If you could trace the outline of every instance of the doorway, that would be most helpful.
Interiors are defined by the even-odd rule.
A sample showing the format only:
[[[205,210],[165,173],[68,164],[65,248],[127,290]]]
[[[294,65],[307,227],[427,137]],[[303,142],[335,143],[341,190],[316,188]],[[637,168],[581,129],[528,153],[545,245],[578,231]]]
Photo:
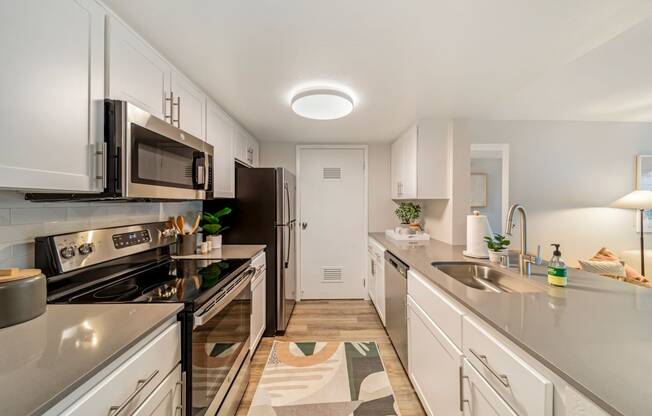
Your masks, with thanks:
[[[299,299],[361,299],[366,297],[365,279],[367,228],[367,146],[319,146],[299,145],[297,149],[297,189],[299,244],[297,253],[299,265]]]
[[[494,233],[503,233],[507,214],[509,207],[509,144],[501,143],[497,144],[471,144],[470,160],[471,184],[471,211],[480,211],[481,215],[486,215],[491,228]]]

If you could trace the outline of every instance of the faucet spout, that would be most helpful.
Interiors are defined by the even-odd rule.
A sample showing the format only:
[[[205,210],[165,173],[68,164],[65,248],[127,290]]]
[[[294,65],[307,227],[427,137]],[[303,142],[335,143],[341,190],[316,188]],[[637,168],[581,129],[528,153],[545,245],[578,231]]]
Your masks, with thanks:
[[[511,206],[508,212],[505,228],[505,233],[511,236],[515,225],[514,218],[517,211],[520,215],[520,245],[521,245],[519,253],[519,270],[522,275],[531,275],[531,264],[541,264],[541,259],[539,255],[534,256],[528,254],[527,241],[527,213],[525,207],[519,203]]]

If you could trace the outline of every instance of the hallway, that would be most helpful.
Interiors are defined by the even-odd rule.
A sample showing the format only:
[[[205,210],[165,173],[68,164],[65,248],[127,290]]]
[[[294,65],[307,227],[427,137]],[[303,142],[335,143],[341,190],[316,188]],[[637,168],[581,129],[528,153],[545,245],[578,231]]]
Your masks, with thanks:
[[[421,416],[425,414],[392,346],[373,305],[369,301],[357,300],[320,300],[316,301],[303,301],[297,304],[285,335],[281,337],[271,338],[263,338],[253,357],[251,364],[251,380],[237,414],[239,416],[246,416],[258,383],[267,360],[274,339],[281,341],[375,341],[378,345],[402,416]]]

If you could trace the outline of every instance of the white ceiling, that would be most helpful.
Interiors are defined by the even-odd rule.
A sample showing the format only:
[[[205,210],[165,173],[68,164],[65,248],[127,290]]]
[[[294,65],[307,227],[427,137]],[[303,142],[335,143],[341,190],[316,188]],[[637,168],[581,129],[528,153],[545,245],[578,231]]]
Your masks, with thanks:
[[[652,121],[652,18],[652,0],[331,0],[327,1],[307,0],[105,0],[121,17],[199,85],[259,139],[308,142],[360,142],[389,141],[417,119],[427,117],[456,118],[547,119]],[[347,86],[356,96],[356,107],[351,116],[335,121],[310,121],[293,114],[288,104],[291,92],[313,82]]]

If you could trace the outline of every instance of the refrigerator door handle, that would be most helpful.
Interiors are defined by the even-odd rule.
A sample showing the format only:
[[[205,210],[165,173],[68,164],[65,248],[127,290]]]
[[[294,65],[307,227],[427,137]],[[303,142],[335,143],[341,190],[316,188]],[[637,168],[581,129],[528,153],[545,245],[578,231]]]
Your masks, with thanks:
[[[294,225],[294,221],[290,221],[287,226],[288,232],[288,239],[287,244],[286,257],[284,263],[284,268],[287,269],[289,265],[290,253],[290,252],[292,245],[292,232]]]
[[[292,217],[290,201],[289,187],[288,182],[284,182],[284,192],[286,197],[287,207],[287,221],[285,221],[285,223],[289,223],[291,221]]]

